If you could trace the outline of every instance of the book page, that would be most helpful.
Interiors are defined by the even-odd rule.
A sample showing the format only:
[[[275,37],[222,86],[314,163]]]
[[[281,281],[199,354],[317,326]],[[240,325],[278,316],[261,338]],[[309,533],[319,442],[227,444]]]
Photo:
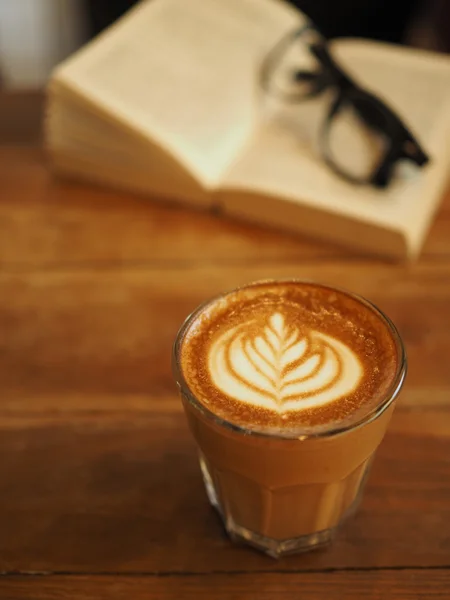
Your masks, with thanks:
[[[288,106],[278,106],[267,111],[265,121],[258,129],[242,155],[231,168],[225,177],[222,186],[225,211],[239,213],[239,206],[233,204],[232,190],[253,192],[305,206],[386,228],[401,231],[417,240],[422,236],[436,208],[439,198],[437,194],[429,193],[434,181],[449,157],[448,143],[450,124],[450,59],[421,51],[408,50],[386,45],[356,40],[341,40],[334,42],[333,51],[342,66],[367,88],[379,94],[394,108],[417,137],[431,158],[431,163],[422,170],[405,161],[398,165],[395,176],[389,187],[383,190],[366,185],[355,185],[340,178],[323,162],[319,147],[321,129],[332,99],[328,94]],[[344,141],[340,150],[349,164],[357,169],[361,157],[357,150],[349,147]],[[284,208],[280,201],[280,212]]]
[[[64,156],[64,172],[70,161],[77,165],[77,174],[82,175],[82,167],[85,167],[85,176],[90,180],[95,173],[103,172],[103,178],[108,184],[108,176],[112,185],[120,179],[133,182],[129,189],[135,189],[138,182],[140,189],[149,193],[158,198],[174,198],[200,206],[210,205],[210,195],[188,171],[174,161],[173,156],[165,152],[160,146],[124,131],[114,123],[103,120],[96,115],[83,110],[67,101],[63,103],[50,99],[47,108],[46,141],[50,153],[54,158]],[[62,166],[61,159],[57,163]]]
[[[255,92],[257,68],[268,49],[287,31],[303,21],[302,15],[280,0],[148,0],[139,5],[105,33],[59,67],[54,78],[56,84],[72,91],[100,107],[118,120],[163,145],[191,170],[205,187],[214,187],[251,132],[255,116]]]

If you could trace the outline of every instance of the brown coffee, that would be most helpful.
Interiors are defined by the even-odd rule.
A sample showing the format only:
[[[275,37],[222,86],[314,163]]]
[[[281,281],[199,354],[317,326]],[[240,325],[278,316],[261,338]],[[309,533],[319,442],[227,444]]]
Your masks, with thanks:
[[[393,326],[370,304],[350,294],[321,285],[297,282],[262,282],[233,291],[204,306],[184,325],[177,343],[178,377],[188,418],[199,447],[203,472],[210,498],[222,514],[229,532],[275,555],[328,541],[342,517],[354,507],[372,456],[383,436],[391,413],[392,401],[404,375],[404,363],[399,339]]]

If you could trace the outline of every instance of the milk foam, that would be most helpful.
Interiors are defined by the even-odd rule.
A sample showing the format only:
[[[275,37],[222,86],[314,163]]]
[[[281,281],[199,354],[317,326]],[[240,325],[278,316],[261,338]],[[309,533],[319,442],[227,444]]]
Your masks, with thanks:
[[[276,311],[263,322],[252,318],[221,333],[211,344],[207,358],[209,375],[215,386],[227,396],[240,402],[282,413],[324,406],[354,391],[360,382],[363,374],[363,368],[357,356],[346,344],[331,336],[315,330],[301,330],[296,326],[288,323],[282,312]]]

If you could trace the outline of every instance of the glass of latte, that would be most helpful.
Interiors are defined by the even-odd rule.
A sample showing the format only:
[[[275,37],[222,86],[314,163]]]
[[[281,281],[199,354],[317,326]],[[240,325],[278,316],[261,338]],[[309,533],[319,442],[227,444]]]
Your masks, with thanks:
[[[266,281],[251,284],[222,295],[199,307],[181,326],[174,347],[173,366],[189,425],[198,446],[201,468],[209,501],[219,512],[231,539],[243,541],[275,557],[324,545],[332,540],[340,524],[357,507],[373,456],[384,435],[406,373],[405,351],[396,328],[382,312],[363,298],[328,286],[298,281]]]

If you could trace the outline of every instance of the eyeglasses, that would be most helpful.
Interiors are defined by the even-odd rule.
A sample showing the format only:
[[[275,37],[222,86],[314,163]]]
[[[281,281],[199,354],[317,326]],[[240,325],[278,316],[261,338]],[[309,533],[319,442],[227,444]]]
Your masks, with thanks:
[[[302,28],[290,32],[279,41],[266,57],[260,72],[260,84],[266,93],[285,102],[295,103],[320,96],[326,92],[332,92],[331,105],[320,131],[319,140],[320,151],[327,165],[336,173],[348,181],[359,184],[369,184],[381,188],[387,187],[392,180],[395,165],[403,158],[422,168],[430,159],[416,139],[397,114],[378,97],[359,86],[337,63],[331,55],[326,41],[312,25],[308,24]],[[363,165],[359,159],[364,156]]]

